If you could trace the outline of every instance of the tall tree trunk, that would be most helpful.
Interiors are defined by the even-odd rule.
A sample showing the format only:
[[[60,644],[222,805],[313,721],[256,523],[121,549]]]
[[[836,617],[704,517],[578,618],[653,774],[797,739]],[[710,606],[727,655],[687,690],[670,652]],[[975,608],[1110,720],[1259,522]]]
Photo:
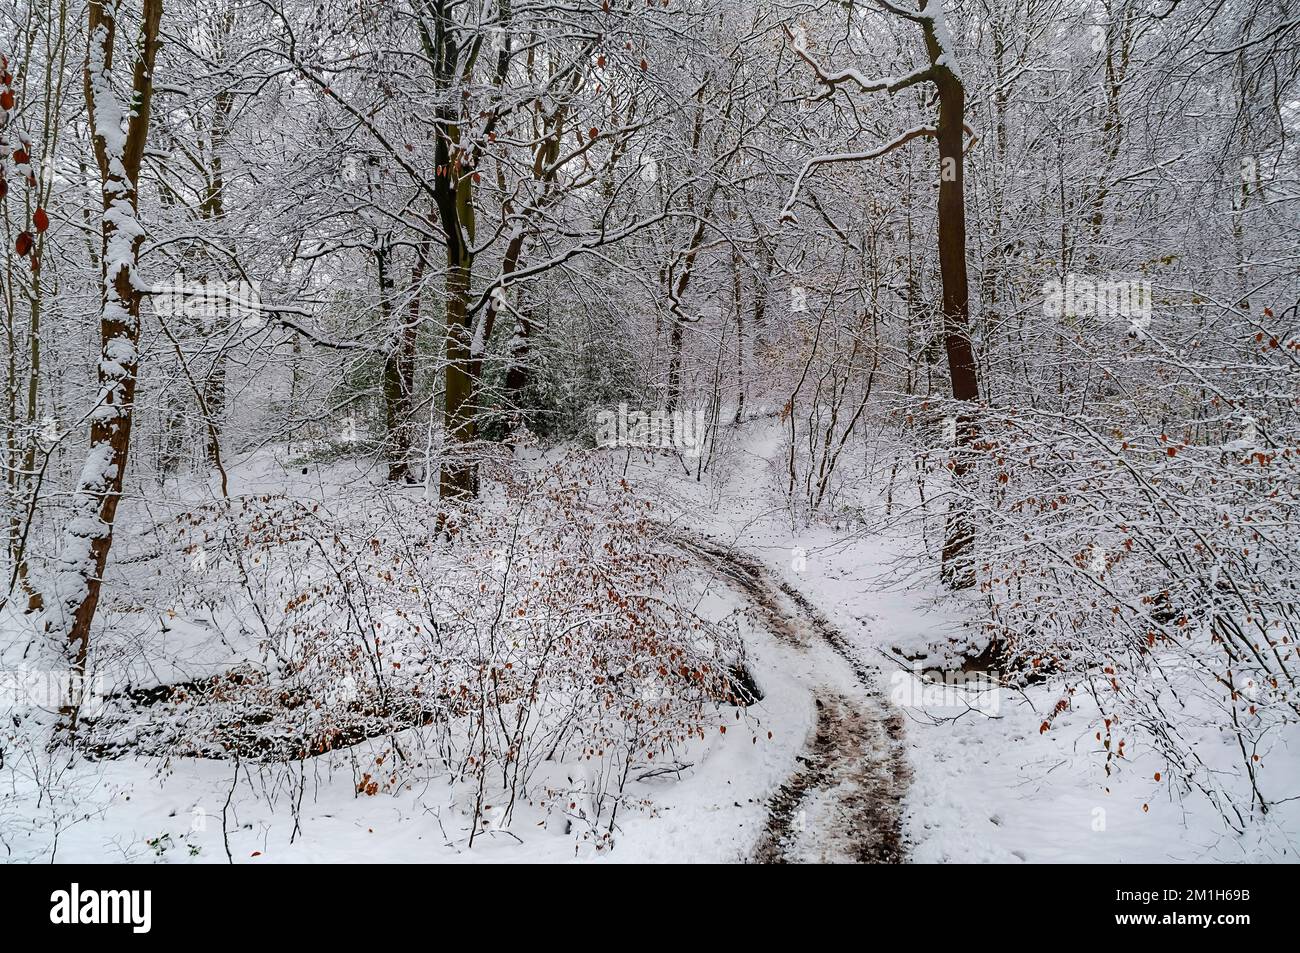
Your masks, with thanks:
[[[474,391],[472,369],[472,331],[468,314],[471,269],[469,251],[448,238],[448,252],[444,386],[444,460],[439,483],[440,499],[455,499],[473,497],[477,492],[477,468],[466,454],[466,445],[476,438],[477,424],[473,399]]]
[[[948,62],[955,52],[944,50],[939,37],[948,31],[934,28],[934,22],[942,23],[941,0],[922,0],[922,11],[933,5],[936,20],[927,21],[924,33],[939,98],[937,139],[940,167],[937,225],[938,250],[942,288],[943,334],[954,400],[974,403],[979,397],[976,364],[969,332],[969,288],[967,267],[964,189],[964,87],[960,74]],[[955,509],[949,513],[947,536],[942,554],[943,574],[951,585],[963,587],[973,583],[970,560],[974,532],[963,510]],[[966,450],[972,441],[973,422],[967,414],[958,411],[952,473],[959,481],[969,470]]]
[[[741,263],[739,252],[733,250],[732,259],[733,306],[737,327],[736,362],[736,385],[737,399],[732,423],[739,424],[743,421],[746,388],[745,365],[746,332],[744,317],[744,303],[740,273]]]
[[[478,472],[467,447],[477,438],[477,418],[473,329],[470,315],[473,257],[471,245],[475,237],[474,168],[482,150],[461,142],[460,107],[450,94],[458,79],[460,50],[455,37],[454,0],[425,0],[423,10],[433,27],[431,34],[421,20],[422,40],[437,87],[446,99],[436,110],[439,127],[435,140],[435,202],[447,249],[444,364],[444,458],[439,481],[440,499],[464,499],[478,495]],[[502,87],[510,58],[509,3],[499,5],[505,40],[497,54],[495,86]],[[482,139],[489,140],[498,114],[493,110],[485,124]]]
[[[90,642],[90,629],[97,608],[128,458],[137,376],[142,294],[134,277],[145,233],[138,222],[138,177],[147,136],[163,0],[143,0],[142,21],[133,69],[131,104],[118,103],[111,83],[119,4],[110,0],[91,0],[88,7],[88,46],[85,70],[85,93],[101,184],[102,206],[101,229],[101,356],[98,368],[99,400],[91,419],[89,450],[76,486],[57,577],[57,596],[75,675],[84,677]],[[70,727],[75,727],[76,708],[65,712]],[[120,125],[126,117],[125,136]]]
[[[233,95],[229,90],[221,90],[215,97],[213,117],[210,128],[209,143],[211,152],[209,186],[200,212],[202,218],[213,223],[221,223],[224,217],[225,201],[225,186],[222,153],[228,134],[230,114],[233,106]],[[210,465],[219,467],[221,457],[220,442],[223,431],[227,392],[225,349],[224,345],[216,348],[203,387],[204,412],[207,434],[206,459]],[[214,323],[212,327],[204,328],[205,335],[224,332]],[[234,310],[230,306],[214,308],[217,314],[228,313]],[[226,29],[230,30],[230,14],[226,12]]]
[[[942,287],[942,339],[947,356],[953,398],[959,403],[952,469],[954,480],[960,480],[970,469],[969,451],[974,435],[973,403],[978,399],[978,373],[969,331],[969,304],[964,197],[965,91],[955,48],[946,47],[952,42],[940,0],[921,0],[915,14],[886,0],[876,2],[892,14],[917,24],[922,31],[930,66],[902,77],[868,80],[853,72],[827,72],[808,52],[804,40],[787,28],[798,54],[817,69],[819,80],[830,88],[851,80],[867,92],[896,92],[927,80],[935,85],[940,107],[936,129],[912,129],[870,156],[880,156],[922,135],[932,135],[937,141],[940,164],[940,179],[937,216],[937,241]],[[943,574],[953,586],[967,586],[973,582],[971,558],[973,532],[965,513],[955,507],[950,512],[942,560]],[[783,215],[791,208],[792,196]]]

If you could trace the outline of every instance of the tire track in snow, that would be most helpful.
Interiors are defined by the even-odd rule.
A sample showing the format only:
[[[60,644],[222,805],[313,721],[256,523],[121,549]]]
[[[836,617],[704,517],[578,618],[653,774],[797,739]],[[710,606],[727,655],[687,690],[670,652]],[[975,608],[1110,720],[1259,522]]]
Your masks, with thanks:
[[[904,719],[880,692],[877,672],[856,658],[843,634],[797,589],[774,578],[758,560],[705,538],[666,525],[663,530],[667,542],[698,559],[711,573],[742,593],[778,638],[807,650],[810,636],[827,644],[846,664],[863,691],[852,698],[827,686],[814,686],[817,719],[812,741],[799,758],[800,767],[784,782],[771,799],[764,832],[750,859],[758,863],[828,862],[897,863],[906,859],[906,845],[902,830],[902,801],[910,775],[902,740]]]

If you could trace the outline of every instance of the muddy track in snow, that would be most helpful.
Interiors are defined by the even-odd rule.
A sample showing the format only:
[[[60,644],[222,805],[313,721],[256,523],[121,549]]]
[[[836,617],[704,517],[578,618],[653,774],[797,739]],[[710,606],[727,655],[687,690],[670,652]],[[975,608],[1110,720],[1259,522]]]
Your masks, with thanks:
[[[774,579],[761,562],[711,540],[669,527],[662,527],[666,541],[697,558],[713,574],[743,594],[762,622],[783,640],[806,649],[813,639],[827,643],[852,671],[863,692],[852,698],[822,685],[815,688],[817,719],[812,741],[798,759],[800,766],[771,797],[765,829],[750,859],[760,863],[827,862],[898,863],[906,858],[906,845],[902,831],[901,802],[910,774],[902,741],[904,720],[881,693],[877,672],[856,658],[843,634],[795,588]]]

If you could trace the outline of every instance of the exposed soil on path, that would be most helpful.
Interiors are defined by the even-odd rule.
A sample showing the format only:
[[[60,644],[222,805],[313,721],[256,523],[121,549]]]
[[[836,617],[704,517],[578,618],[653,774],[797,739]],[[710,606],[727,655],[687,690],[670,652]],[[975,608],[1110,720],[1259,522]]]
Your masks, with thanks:
[[[901,805],[910,774],[902,742],[903,718],[881,693],[878,672],[855,658],[844,635],[796,589],[775,579],[758,560],[711,540],[666,526],[665,538],[674,546],[692,555],[711,573],[744,595],[763,623],[780,638],[806,650],[815,639],[829,645],[852,672],[862,692],[851,697],[825,686],[814,686],[818,717],[812,740],[799,759],[800,766],[771,797],[766,827],[750,860],[762,863],[819,862],[899,863],[906,858]]]

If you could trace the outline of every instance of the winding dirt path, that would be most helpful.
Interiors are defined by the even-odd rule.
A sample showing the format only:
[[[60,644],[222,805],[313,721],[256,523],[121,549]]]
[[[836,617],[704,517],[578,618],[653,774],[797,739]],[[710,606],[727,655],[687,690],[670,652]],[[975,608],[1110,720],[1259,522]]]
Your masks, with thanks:
[[[911,776],[902,742],[904,719],[881,692],[877,671],[857,660],[842,633],[796,589],[774,578],[759,561],[709,539],[665,526],[665,537],[672,545],[691,555],[714,575],[742,594],[770,630],[782,639],[807,651],[815,640],[827,644],[849,668],[863,691],[851,698],[828,686],[814,686],[817,718],[812,740],[798,760],[800,766],[771,797],[765,829],[750,860],[761,863],[827,862],[896,863],[905,860],[906,846],[902,831],[901,802]]]

